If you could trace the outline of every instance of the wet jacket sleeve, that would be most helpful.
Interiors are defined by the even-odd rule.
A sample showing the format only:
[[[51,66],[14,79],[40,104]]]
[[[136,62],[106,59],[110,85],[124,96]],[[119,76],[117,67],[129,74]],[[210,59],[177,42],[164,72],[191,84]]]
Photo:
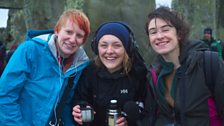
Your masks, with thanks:
[[[24,120],[21,114],[20,107],[19,103],[20,99],[21,90],[23,90],[24,84],[27,79],[29,79],[28,74],[30,71],[30,61],[31,53],[29,53],[30,49],[28,45],[26,44],[21,44],[12,56],[9,62],[6,67],[4,72],[0,80],[0,124],[1,126],[6,125],[11,125],[24,126],[28,125]]]

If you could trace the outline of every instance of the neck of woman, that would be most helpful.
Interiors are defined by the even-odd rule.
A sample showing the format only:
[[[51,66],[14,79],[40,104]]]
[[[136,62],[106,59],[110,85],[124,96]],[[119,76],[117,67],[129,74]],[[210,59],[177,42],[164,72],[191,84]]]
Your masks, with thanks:
[[[171,52],[164,55],[162,55],[163,59],[167,62],[172,62],[174,65],[174,69],[176,69],[180,67],[180,59],[179,61],[180,52],[179,48],[176,48],[175,50]]]

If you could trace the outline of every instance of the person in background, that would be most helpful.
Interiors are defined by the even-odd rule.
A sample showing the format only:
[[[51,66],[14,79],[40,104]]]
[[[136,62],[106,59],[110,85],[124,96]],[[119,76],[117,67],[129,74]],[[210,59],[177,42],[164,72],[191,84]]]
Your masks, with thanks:
[[[210,49],[212,51],[214,51],[218,53],[219,58],[223,60],[223,47],[224,49],[223,42],[222,44],[220,40],[217,40],[211,44]]]
[[[7,125],[26,126],[43,126],[52,125],[57,126],[62,124],[65,126],[72,126],[73,124],[71,97],[74,89],[82,71],[88,64],[89,60],[83,48],[81,47],[85,42],[90,32],[90,23],[88,18],[82,11],[76,10],[66,10],[60,17],[53,30],[28,31],[26,41],[19,45],[19,46],[13,54],[8,63],[4,71],[0,80],[0,125],[3,126]],[[69,95],[66,99],[62,99],[66,102],[61,113],[57,113],[57,104],[60,102],[68,81],[71,77],[74,77]]]
[[[210,47],[212,43],[216,41],[212,35],[212,29],[209,27],[208,27],[204,29],[204,32],[202,41],[203,41]]]
[[[13,44],[8,51],[7,50],[5,61],[6,59],[6,65],[8,63],[10,58],[11,58],[12,55],[15,51],[18,46],[17,44]]]
[[[219,41],[215,40],[213,36],[212,35],[212,29],[208,27],[209,28],[205,28],[204,31],[204,36],[202,40],[203,41],[207,44],[211,51],[214,51],[218,53],[219,58],[223,60],[223,47],[221,43],[221,41]]]
[[[0,42],[0,78],[1,76],[1,75],[5,67],[5,63],[6,53],[6,49],[4,44],[1,40]]]
[[[210,75],[216,74],[213,84],[215,94],[211,94],[211,90],[207,87],[205,73],[204,58],[204,50],[207,50],[207,46],[201,41],[193,41],[188,39],[189,31],[190,33],[189,26],[181,15],[175,11],[162,6],[149,13],[145,28],[151,47],[156,52],[157,56],[155,60],[151,65],[150,69],[152,77],[150,82],[157,105],[155,116],[155,126],[205,126],[214,125],[220,117],[219,114],[223,117],[224,103],[224,97],[223,93],[224,87],[224,63],[216,56],[217,62],[215,66],[219,69]],[[208,104],[213,95],[217,106],[217,109],[214,104]],[[155,69],[155,75],[152,74]]]
[[[88,66],[83,72],[81,76],[76,89],[75,88],[73,113],[74,119],[80,126],[84,124],[81,113],[80,109],[81,103],[85,103],[93,108],[95,112],[94,119],[89,125],[92,126],[108,126],[107,117],[107,110],[109,107],[110,100],[113,99],[117,100],[118,104],[118,108],[122,111],[125,104],[131,101],[139,103],[138,106],[142,106],[144,103],[144,98],[146,94],[146,76],[147,70],[145,66],[144,61],[138,51],[135,41],[133,33],[128,25],[124,22],[118,22],[107,22],[101,25],[97,30],[95,34],[94,38],[92,42],[92,49],[96,56],[96,57]],[[136,126],[137,120],[130,120],[124,116],[120,116],[116,122],[116,126]],[[137,115],[139,113],[134,113]]]

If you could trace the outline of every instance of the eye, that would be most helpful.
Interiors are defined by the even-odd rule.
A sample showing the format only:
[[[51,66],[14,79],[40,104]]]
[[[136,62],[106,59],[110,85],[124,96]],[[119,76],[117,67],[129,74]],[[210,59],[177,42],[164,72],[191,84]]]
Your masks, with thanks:
[[[84,35],[79,33],[77,33],[77,38],[82,39],[80,38],[84,38]]]
[[[70,30],[66,30],[66,32],[68,35],[72,35],[74,33]]]
[[[99,44],[100,49],[101,48],[105,48],[103,49],[107,48],[107,44],[102,43],[104,44]]]
[[[157,32],[157,30],[149,30],[149,34],[152,35],[156,34]]]
[[[169,27],[165,27],[161,29],[162,32],[166,32],[170,31],[170,28]]]
[[[162,33],[163,32],[169,32],[171,30],[172,26],[168,25],[167,25],[161,28]]]
[[[121,44],[117,44],[119,43],[113,45],[113,47],[117,49],[118,48],[120,48],[124,46]]]

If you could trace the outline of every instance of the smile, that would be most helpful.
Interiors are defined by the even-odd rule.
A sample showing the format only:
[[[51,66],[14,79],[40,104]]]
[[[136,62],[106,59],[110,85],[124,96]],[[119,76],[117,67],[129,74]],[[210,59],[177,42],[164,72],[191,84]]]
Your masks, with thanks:
[[[167,44],[169,42],[166,41],[162,41],[164,42],[159,42],[155,44],[158,46],[163,46]]]
[[[111,57],[106,57],[105,59],[109,60],[113,60],[117,58]]]
[[[64,45],[68,48],[73,48],[77,46],[64,42]]]

